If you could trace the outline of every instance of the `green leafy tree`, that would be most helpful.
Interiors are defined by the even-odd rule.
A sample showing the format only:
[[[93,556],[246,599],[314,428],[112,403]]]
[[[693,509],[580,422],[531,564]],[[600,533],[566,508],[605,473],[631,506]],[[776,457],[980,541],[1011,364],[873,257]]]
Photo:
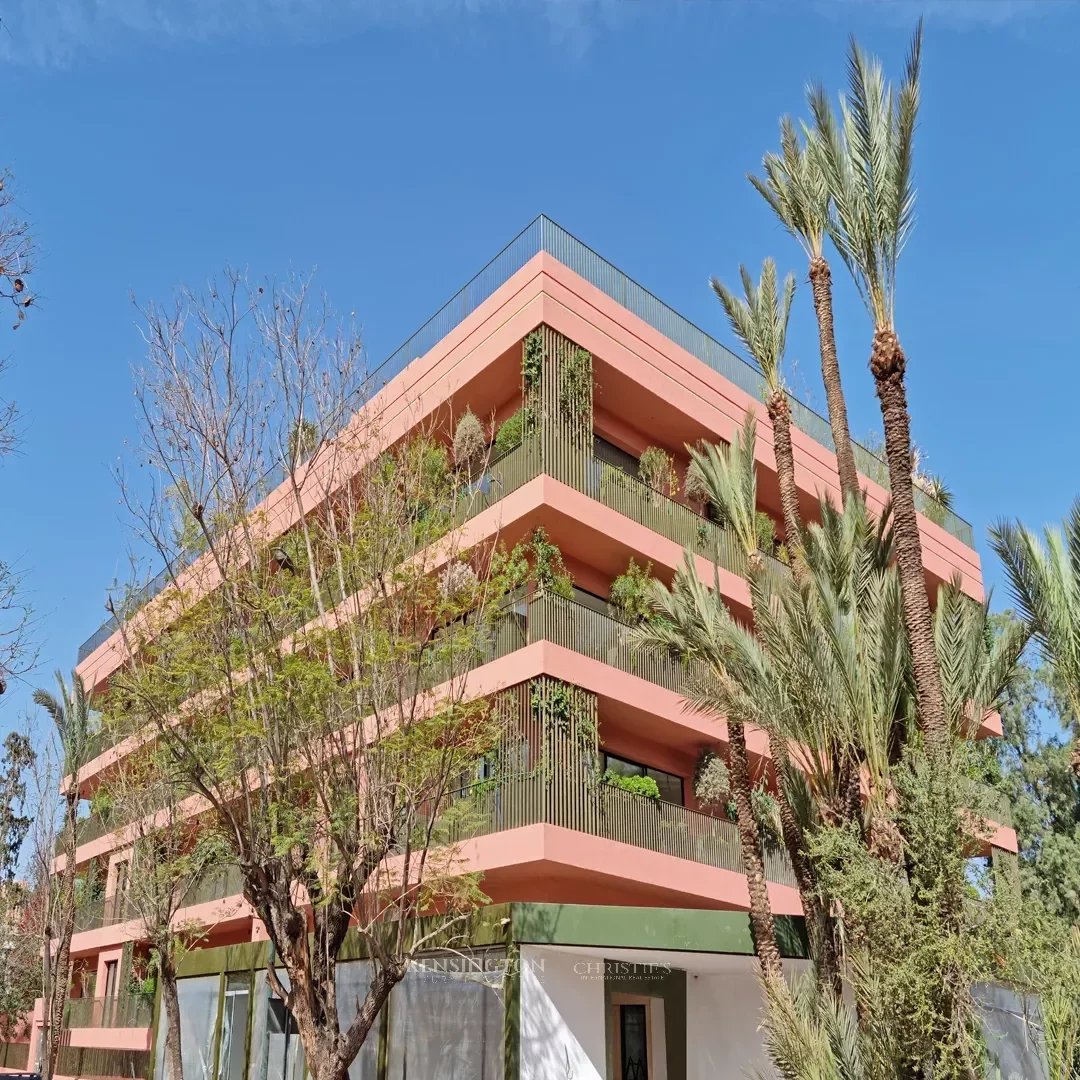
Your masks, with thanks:
[[[1024,895],[1040,903],[1046,911],[1072,924],[1080,924],[1080,782],[1071,765],[1071,747],[1079,726],[1053,666],[1033,655],[1025,655],[1000,707],[1003,737],[988,742],[987,779],[1007,796],[1019,845],[1018,865]],[[1015,616],[1008,612],[994,619],[1000,633],[1015,624]]]
[[[115,901],[122,906],[125,917],[137,923],[135,939],[149,947],[161,995],[165,1024],[164,1057],[168,1080],[183,1080],[183,1053],[177,982],[178,965],[191,944],[206,933],[207,926],[178,917],[196,887],[213,873],[222,846],[213,832],[200,840],[195,833],[196,822],[176,785],[170,779],[168,756],[160,751],[133,754],[110,771],[99,791],[106,798],[115,822],[123,824],[125,867],[123,892]]]
[[[32,897],[29,889],[16,878],[21,853],[33,820],[27,813],[28,777],[36,762],[36,755],[28,737],[18,732],[10,732],[3,742],[3,755],[0,759],[0,1037],[12,1036],[40,991],[38,951],[41,940],[32,931],[29,906]]]

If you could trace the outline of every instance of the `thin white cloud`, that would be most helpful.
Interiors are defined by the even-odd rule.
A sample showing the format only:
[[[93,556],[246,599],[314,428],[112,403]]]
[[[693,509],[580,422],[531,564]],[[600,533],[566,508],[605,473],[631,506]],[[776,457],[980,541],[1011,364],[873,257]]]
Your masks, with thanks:
[[[950,25],[958,28],[999,27],[1025,23],[1077,8],[1077,0],[824,0],[816,4],[817,11],[843,21],[855,8],[862,12],[872,11],[893,23],[910,25],[922,15],[929,21]]]
[[[610,14],[621,0],[10,0],[0,8],[0,57],[10,62],[49,66],[66,66],[84,57],[113,55],[137,47],[163,47],[227,40],[269,40],[283,34],[302,40],[318,40],[365,26],[460,20],[472,16],[530,8],[544,13],[555,39],[575,53],[585,52],[591,40],[593,14]]]

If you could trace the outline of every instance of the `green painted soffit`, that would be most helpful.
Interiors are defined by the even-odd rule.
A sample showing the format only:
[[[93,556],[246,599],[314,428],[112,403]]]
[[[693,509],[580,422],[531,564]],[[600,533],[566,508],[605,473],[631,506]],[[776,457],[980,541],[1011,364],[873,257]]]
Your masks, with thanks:
[[[749,917],[745,912],[648,907],[527,903],[492,904],[476,910],[468,919],[454,924],[443,937],[431,939],[424,951],[435,952],[445,948],[506,946],[513,942],[520,943],[752,955],[754,950]],[[263,968],[270,957],[269,942],[250,942],[215,948],[190,950],[181,960],[178,973],[180,977]],[[802,917],[777,916],[775,921],[781,952],[784,957],[805,959],[808,954]],[[349,932],[339,958],[343,960],[361,959],[367,954],[362,937],[355,932]],[[423,919],[420,932],[427,934],[433,923]]]
[[[512,904],[491,904],[478,909],[465,918],[453,921],[443,934],[432,937],[425,945],[424,952],[435,952],[449,948],[505,946],[510,943],[511,914]],[[270,942],[260,941],[209,948],[194,948],[183,956],[178,967],[178,976],[182,977],[258,969],[265,967],[270,957]],[[358,932],[349,931],[338,958],[343,961],[361,959],[367,956],[366,942]],[[436,916],[420,920],[415,936],[426,936],[435,927]]]
[[[520,943],[646,949],[752,955],[754,951],[749,916],[744,912],[669,908],[515,903],[512,907],[512,930],[514,940]],[[791,958],[807,958],[804,923],[802,917],[776,916],[776,929],[782,955]]]

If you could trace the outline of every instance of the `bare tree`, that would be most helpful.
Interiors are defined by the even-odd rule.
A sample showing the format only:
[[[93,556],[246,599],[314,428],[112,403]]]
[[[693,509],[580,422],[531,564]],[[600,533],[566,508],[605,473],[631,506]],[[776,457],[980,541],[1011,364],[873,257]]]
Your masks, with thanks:
[[[203,297],[186,291],[171,310],[146,309],[147,368],[137,376],[145,458],[201,530],[203,553],[189,569],[177,567],[164,500],[156,494],[124,489],[146,537],[172,570],[173,586],[124,622],[125,667],[110,680],[109,722],[154,742],[175,776],[206,805],[205,819],[242,871],[245,897],[264,924],[287,980],[269,967],[268,981],[294,1017],[315,1080],[343,1080],[386,1000],[418,950],[483,899],[446,836],[446,813],[470,768],[497,743],[505,717],[468,693],[468,670],[490,652],[503,598],[525,573],[524,559],[505,556],[491,543],[470,547],[460,529],[476,489],[451,467],[446,433],[433,427],[409,436],[415,418],[401,401],[382,398],[353,416],[363,386],[360,344],[312,301],[305,286],[254,288],[230,273]],[[335,980],[337,959],[350,929],[361,936],[371,963],[371,985],[351,1016],[340,1013]],[[423,931],[418,916],[437,910],[447,915],[439,930]]]
[[[33,245],[28,226],[15,211],[9,175],[3,172],[0,176],[0,300],[10,301],[16,312],[15,329],[21,324],[34,301],[28,290],[27,279],[32,269]],[[30,635],[32,614],[22,590],[20,575],[11,563],[0,557],[0,694],[4,693],[8,679],[31,670],[35,657]],[[0,459],[14,451],[19,442],[17,406],[14,402],[0,398]],[[0,357],[0,377],[4,372],[7,363]]]

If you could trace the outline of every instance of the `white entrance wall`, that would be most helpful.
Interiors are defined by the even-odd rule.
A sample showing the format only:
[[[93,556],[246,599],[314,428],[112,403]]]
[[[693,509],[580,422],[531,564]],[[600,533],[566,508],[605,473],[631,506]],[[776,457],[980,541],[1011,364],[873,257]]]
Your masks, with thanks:
[[[583,948],[574,951],[545,946],[522,946],[520,1037],[521,1080],[606,1080],[606,1034],[604,1008],[603,959],[669,966],[686,972],[687,1080],[745,1080],[758,1074],[773,1075],[764,1051],[759,1028],[763,1005],[753,957],[663,951]],[[785,961],[785,970],[791,973],[807,968],[804,962]]]
[[[521,948],[520,1013],[520,1048],[521,1080],[605,1080],[606,1058],[603,968],[595,956],[560,951],[546,947],[525,946]]]

